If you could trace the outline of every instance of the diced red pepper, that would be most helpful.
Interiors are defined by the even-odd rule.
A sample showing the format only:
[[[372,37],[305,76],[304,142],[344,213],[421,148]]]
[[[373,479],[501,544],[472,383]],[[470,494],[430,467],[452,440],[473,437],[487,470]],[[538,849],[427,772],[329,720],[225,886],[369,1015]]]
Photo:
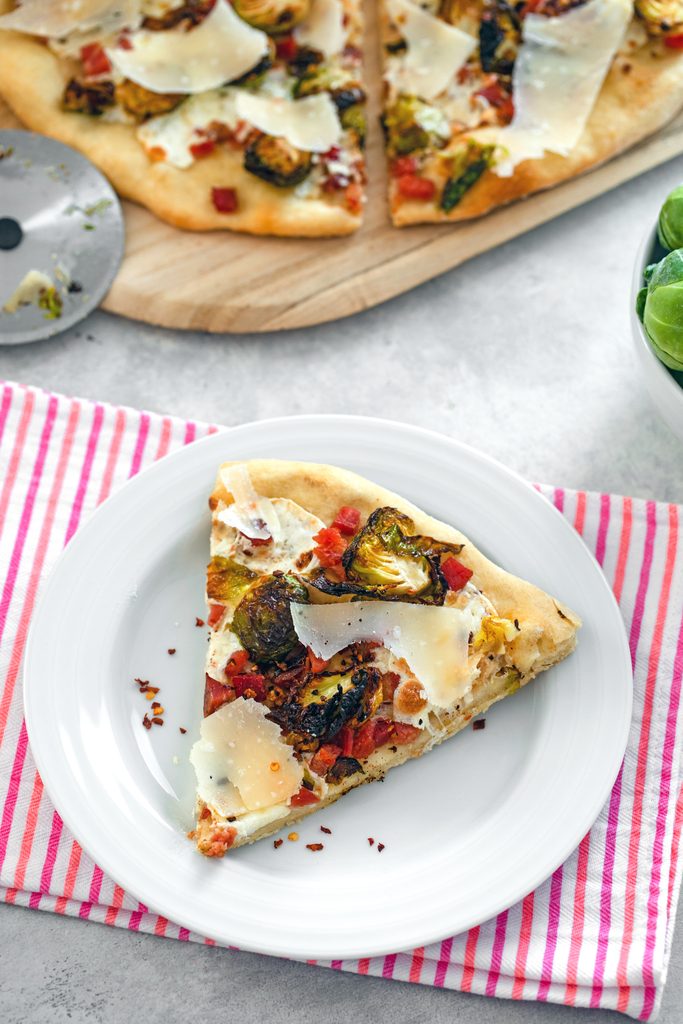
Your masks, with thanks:
[[[316,656],[310,648],[308,648],[308,659],[311,673],[317,674],[325,670],[328,664],[328,660]]]
[[[434,197],[436,190],[436,186],[434,182],[415,174],[404,174],[397,178],[397,182],[399,194],[405,198],[421,200],[428,200]]]
[[[211,604],[207,618],[207,622],[209,626],[213,627],[219,622],[222,617],[225,610],[224,606],[219,604]]]
[[[453,591],[458,591],[462,589],[473,575],[473,571],[461,563],[457,558],[450,556],[441,565],[441,571],[445,579],[449,589]]]
[[[392,177],[400,177],[406,175],[414,175],[417,170],[418,164],[416,158],[409,156],[397,157],[391,164],[390,170]]]
[[[683,33],[678,33],[670,35],[664,37],[664,45],[672,49],[683,49]]]
[[[321,776],[324,776],[342,754],[342,748],[332,744],[323,744],[313,757],[309,765],[312,771]]]
[[[483,97],[493,107],[498,110],[501,116],[505,120],[511,120],[514,113],[514,105],[511,95],[504,90],[499,81],[494,82],[477,91],[475,95]]]
[[[326,152],[322,155],[322,159],[327,160],[338,160],[341,152],[338,146],[334,145]]]
[[[391,738],[394,743],[401,744],[412,742],[420,735],[421,731],[418,727],[406,723],[394,722],[392,734]]]
[[[375,748],[374,736],[375,728],[373,720],[363,724],[356,732],[353,742],[352,756],[357,759],[362,760],[370,756]]]
[[[255,673],[246,673],[242,674],[236,674],[231,676],[231,681],[237,697],[253,697],[256,701],[261,701],[265,699],[266,693],[265,676]]]
[[[347,545],[346,542],[337,528],[332,526],[321,529],[313,538],[316,544],[314,552],[322,567],[339,567],[342,557]]]
[[[86,77],[94,77],[111,72],[112,68],[109,60],[102,46],[98,43],[93,43],[82,46],[80,55],[84,71]]]
[[[346,726],[338,733],[336,739],[341,746],[342,756],[347,757],[352,756],[354,739],[354,732],[350,727]]]
[[[347,506],[342,506],[339,510],[332,524],[334,528],[338,529],[341,534],[347,536],[351,536],[357,532],[360,524],[361,515],[359,510],[353,507]]]
[[[247,651],[243,650],[238,650],[233,652],[228,660],[225,670],[229,676],[243,672],[249,660],[249,655]]]
[[[319,797],[314,792],[303,787],[299,791],[290,798],[290,805],[294,807],[298,807],[315,804],[315,803],[319,802]]]
[[[224,188],[214,187],[211,191],[212,201],[215,208],[218,212],[227,214],[236,212],[238,208],[238,200],[236,190],[232,188]]]
[[[368,757],[376,749],[390,742],[398,744],[411,742],[422,732],[419,728],[405,723],[397,722],[382,718],[377,718],[365,723],[360,727],[355,736],[353,744],[353,757],[362,760]]]
[[[374,734],[373,736],[375,748],[382,746],[390,741],[393,735],[394,723],[385,718],[379,718],[374,720]]]
[[[235,699],[235,689],[230,685],[225,685],[214,679],[207,674],[205,684],[204,705],[203,709],[205,718],[225,704]]]
[[[207,156],[213,152],[216,145],[215,140],[208,138],[190,145],[190,151],[194,158],[201,158]]]
[[[292,36],[287,36],[278,40],[276,44],[276,54],[278,59],[286,61],[291,61],[296,57],[298,49],[298,45]]]

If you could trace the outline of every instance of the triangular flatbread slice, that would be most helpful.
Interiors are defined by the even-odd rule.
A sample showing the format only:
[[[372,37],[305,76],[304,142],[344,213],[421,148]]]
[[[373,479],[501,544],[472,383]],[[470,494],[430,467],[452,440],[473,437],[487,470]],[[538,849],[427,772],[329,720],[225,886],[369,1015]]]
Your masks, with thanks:
[[[382,778],[386,772],[452,736],[489,708],[571,653],[580,619],[558,600],[496,566],[455,528],[435,520],[402,498],[353,473],[332,466],[267,460],[223,464],[209,502],[212,512],[211,555],[207,577],[208,624],[211,631],[206,667],[204,721],[190,757],[197,773],[197,826],[191,834],[200,852],[211,857],[262,838],[333,802],[356,785]]]

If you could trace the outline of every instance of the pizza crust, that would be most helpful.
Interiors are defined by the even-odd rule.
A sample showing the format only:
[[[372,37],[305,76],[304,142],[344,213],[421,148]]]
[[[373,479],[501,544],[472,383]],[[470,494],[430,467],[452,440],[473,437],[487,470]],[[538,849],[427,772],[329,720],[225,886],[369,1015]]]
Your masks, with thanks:
[[[518,165],[510,178],[499,177],[492,171],[487,171],[448,215],[433,204],[422,202],[405,202],[395,205],[397,195],[395,181],[390,186],[393,223],[398,226],[432,222],[439,223],[472,219],[513,201],[552,187],[596,167],[651,135],[672,119],[683,108],[683,59],[680,52],[666,50],[661,43],[651,42],[627,55],[617,55],[596,102],[581,140],[567,157],[549,153],[541,159],[526,161]],[[476,130],[462,136],[477,138]]]
[[[164,161],[151,162],[136,136],[136,125],[114,124],[91,116],[65,112],[60,108],[67,77],[64,64],[43,44],[22,34],[0,31],[0,93],[19,119],[32,130],[59,140],[81,151],[101,169],[121,196],[142,204],[163,220],[179,228],[193,231],[230,230],[260,235],[319,237],[350,234],[360,226],[362,218],[349,212],[345,207],[313,199],[304,199],[270,185],[244,170],[240,153],[221,147],[187,169],[179,169]],[[216,212],[211,200],[211,187],[229,187],[237,190],[239,209],[234,215]],[[0,12],[12,9],[9,0],[0,0]]]

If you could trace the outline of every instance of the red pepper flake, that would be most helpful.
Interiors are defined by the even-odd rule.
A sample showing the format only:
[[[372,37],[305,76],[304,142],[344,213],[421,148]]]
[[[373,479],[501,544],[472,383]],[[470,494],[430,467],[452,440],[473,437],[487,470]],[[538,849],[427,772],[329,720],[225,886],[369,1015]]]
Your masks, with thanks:
[[[284,839],[280,838],[276,840],[274,840],[273,845],[275,849],[277,849],[283,844],[283,840]]]
[[[196,617],[195,622],[196,627],[201,628],[205,626],[205,622],[202,618]]]
[[[176,649],[174,648],[170,648],[166,650],[169,655],[173,655],[176,653]]]
[[[374,838],[370,837],[368,837],[368,842],[371,847],[373,846],[375,842]]]
[[[162,718],[158,716],[154,716],[151,720],[153,724],[160,726],[164,725],[163,718]]]
[[[332,834],[332,830],[329,828],[324,826],[320,826],[320,830],[324,833],[330,835],[328,834]]]
[[[149,718],[146,712],[145,713],[142,722],[143,726],[148,730],[150,730],[152,725],[152,722]]]
[[[314,852],[318,852],[324,849],[324,844],[320,843],[311,843],[306,845],[306,848]]]
[[[185,734],[187,733],[187,729],[182,727],[179,727],[179,732],[184,735]]]
[[[384,850],[385,846],[385,844],[381,843],[379,843],[377,848],[380,853]]]
[[[472,722],[472,727],[474,731],[479,731],[485,729],[486,723],[486,719],[478,719]]]

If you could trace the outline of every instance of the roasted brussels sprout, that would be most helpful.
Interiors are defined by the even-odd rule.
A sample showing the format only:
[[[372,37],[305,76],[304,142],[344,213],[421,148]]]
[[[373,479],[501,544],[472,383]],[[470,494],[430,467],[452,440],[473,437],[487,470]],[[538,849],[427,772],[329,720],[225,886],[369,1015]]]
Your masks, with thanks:
[[[341,113],[340,118],[342,126],[345,130],[354,132],[361,148],[364,147],[367,130],[367,119],[364,107],[359,104],[348,107]]]
[[[483,71],[506,75],[511,75],[521,38],[521,21],[514,8],[504,0],[486,0],[479,29],[480,60]]]
[[[153,92],[138,84],[128,79],[124,80],[116,86],[115,95],[118,102],[126,111],[141,121],[159,115],[166,113],[176,108],[185,98],[185,94],[162,94]]]
[[[76,79],[71,79],[66,86],[62,101],[62,107],[65,111],[83,113],[96,116],[101,115],[105,109],[114,105],[115,101],[115,88],[113,82],[108,81],[93,83],[86,85]]]
[[[383,123],[387,138],[387,145],[391,155],[406,155],[417,150],[434,147],[441,148],[449,142],[451,128],[447,118],[438,108],[432,106],[415,96],[401,95],[385,115]]]
[[[683,371],[683,249],[676,249],[663,258],[659,263],[649,266],[645,273],[646,286],[640,291],[637,301],[637,311],[653,348],[660,360],[672,370]]]
[[[470,140],[455,153],[447,156],[450,173],[443,190],[440,203],[441,207],[445,212],[449,212],[457,205],[468,190],[474,185],[484,172],[491,166],[495,147],[491,145],[483,146]]]
[[[328,771],[325,777],[327,782],[332,783],[339,783],[344,779],[359,773],[364,773],[364,770],[359,761],[352,757],[345,757],[343,756],[338,758],[334,764]]]
[[[306,17],[310,10],[310,0],[233,0],[233,6],[237,14],[244,20],[254,27],[273,35],[285,34]]]
[[[360,724],[368,719],[380,704],[382,699],[380,674],[376,669],[357,668],[340,674],[314,676],[301,691],[295,694],[284,704],[271,710],[269,716],[281,726],[290,742],[302,749],[312,749],[336,735],[343,726]]]
[[[635,0],[635,9],[637,13],[644,21],[649,32],[654,35],[660,35],[677,28],[683,27],[683,0]]]
[[[247,567],[229,558],[214,556],[208,566],[207,571],[207,595],[210,601],[226,605],[234,605],[238,603],[258,576]]]
[[[661,209],[658,222],[658,238],[663,247],[669,250],[683,248],[683,185],[679,185],[668,195]]]
[[[310,172],[312,165],[311,154],[297,149],[285,139],[263,134],[254,139],[247,147],[244,156],[244,166],[246,170],[270,184],[280,187],[292,187],[304,180]]]
[[[308,603],[308,592],[305,586],[291,574],[271,575],[252,586],[241,599],[235,611],[231,627],[252,659],[261,665],[294,661],[303,656],[305,649],[300,642],[294,629],[289,602]]]

